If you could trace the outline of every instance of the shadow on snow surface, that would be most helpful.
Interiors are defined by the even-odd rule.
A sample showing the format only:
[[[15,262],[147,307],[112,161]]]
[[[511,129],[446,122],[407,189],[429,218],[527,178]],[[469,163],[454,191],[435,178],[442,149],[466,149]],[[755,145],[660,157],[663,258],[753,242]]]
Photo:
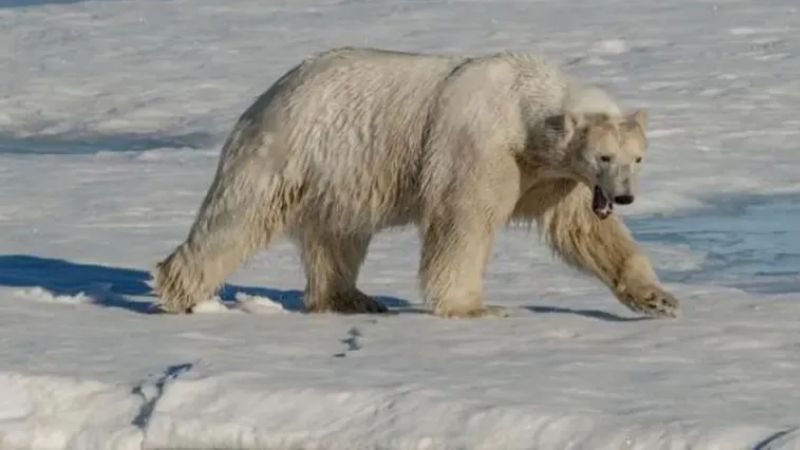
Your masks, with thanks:
[[[27,255],[0,255],[0,286],[19,287],[40,287],[49,291],[56,295],[75,295],[82,292],[92,296],[102,306],[121,308],[140,313],[154,313],[154,302],[134,300],[125,296],[153,296],[151,288],[148,284],[150,276],[147,271],[91,264],[76,263],[64,260]],[[302,292],[294,290],[286,291],[268,288],[247,287],[225,284],[219,294],[224,301],[231,301],[237,292],[266,297],[281,304],[287,310],[300,311],[304,309],[302,302]]]
[[[147,271],[91,264],[76,263],[64,260],[27,255],[0,255],[0,286],[17,287],[40,287],[49,291],[56,295],[75,295],[82,292],[93,297],[99,305],[108,307],[121,308],[144,314],[156,313],[153,301],[131,299],[125,296],[152,296],[153,292],[149,285],[150,275]],[[228,302],[233,301],[236,293],[240,292],[250,295],[266,297],[282,305],[286,310],[298,312],[305,310],[302,290],[286,290],[225,284],[220,290],[219,295],[222,300]],[[407,300],[377,295],[377,299],[390,308],[408,309],[411,305]]]

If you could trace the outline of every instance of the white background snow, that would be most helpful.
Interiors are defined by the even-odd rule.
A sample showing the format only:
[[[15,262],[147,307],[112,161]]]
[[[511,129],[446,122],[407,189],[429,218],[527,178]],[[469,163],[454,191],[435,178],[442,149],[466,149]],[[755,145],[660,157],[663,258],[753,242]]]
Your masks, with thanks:
[[[143,448],[313,448],[758,449],[800,449],[800,244],[796,237],[800,216],[800,7],[796,0],[542,1],[188,0],[74,1],[0,0],[0,448],[138,449]],[[683,316],[675,321],[639,320],[594,281],[566,269],[526,230],[510,230],[499,237],[486,288],[491,303],[507,307],[510,318],[467,321],[437,319],[426,313],[415,287],[418,241],[412,229],[386,232],[372,246],[362,278],[363,290],[381,296],[398,314],[387,316],[306,315],[301,310],[302,275],[294,249],[286,242],[259,256],[232,277],[219,302],[203,305],[203,315],[151,315],[147,270],[183,239],[213,174],[220,143],[241,111],[280,75],[308,54],[341,45],[374,46],[408,51],[484,53],[505,50],[542,51],[615,94],[627,106],[651,109],[650,148],[639,201],[621,212],[653,258],[669,288],[683,300]]]

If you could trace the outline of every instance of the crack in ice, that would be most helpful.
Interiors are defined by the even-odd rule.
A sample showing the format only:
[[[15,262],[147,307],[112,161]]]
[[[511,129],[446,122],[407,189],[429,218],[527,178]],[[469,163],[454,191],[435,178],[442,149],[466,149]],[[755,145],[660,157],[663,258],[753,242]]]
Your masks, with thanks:
[[[770,444],[774,443],[785,436],[794,432],[798,430],[797,426],[785,430],[779,431],[769,436],[765,439],[756,444],[753,448],[753,450],[770,450]]]
[[[163,394],[164,388],[167,382],[176,379],[193,368],[194,363],[185,363],[183,364],[173,365],[166,368],[161,376],[153,383],[143,383],[133,388],[131,392],[142,397],[143,403],[138,413],[131,423],[141,429],[145,429],[155,408],[156,404]],[[155,393],[150,392],[150,395],[148,399],[148,388],[155,388]]]

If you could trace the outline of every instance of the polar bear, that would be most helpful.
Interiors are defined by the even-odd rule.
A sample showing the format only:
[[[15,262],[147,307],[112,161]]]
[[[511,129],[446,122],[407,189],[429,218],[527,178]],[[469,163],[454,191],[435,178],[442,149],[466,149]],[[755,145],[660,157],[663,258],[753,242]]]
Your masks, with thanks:
[[[496,231],[508,222],[535,222],[547,242],[564,261],[599,278],[630,309],[652,316],[675,316],[679,302],[662,288],[650,262],[613,211],[613,205],[633,202],[636,178],[646,147],[644,111],[624,116],[606,93],[569,76],[540,56],[511,54],[470,57],[413,54],[374,49],[342,48],[314,55],[285,74],[242,114],[224,145],[215,176],[187,238],[154,270],[154,288],[166,312],[189,312],[197,302],[209,298],[228,275],[256,251],[264,249],[282,235],[292,238],[299,247],[307,279],[304,298],[308,311],[352,313],[384,312],[387,308],[355,287],[372,236],[384,227],[417,224],[423,242],[419,278],[424,296],[436,315],[444,317],[476,317],[497,311],[484,305],[482,278]]]

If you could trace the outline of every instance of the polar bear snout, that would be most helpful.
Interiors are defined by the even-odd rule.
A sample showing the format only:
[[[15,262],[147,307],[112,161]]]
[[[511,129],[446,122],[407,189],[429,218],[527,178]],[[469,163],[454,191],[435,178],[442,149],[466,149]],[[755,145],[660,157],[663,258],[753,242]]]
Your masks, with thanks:
[[[624,205],[628,205],[634,202],[634,196],[629,194],[625,194],[627,195],[619,195],[614,197],[613,201],[617,204]]]
[[[609,204],[622,205],[628,205],[634,202],[637,183],[637,167],[630,164],[618,163],[617,160],[622,158],[617,158],[609,163],[602,163],[598,169],[597,178],[597,184],[605,195]]]

